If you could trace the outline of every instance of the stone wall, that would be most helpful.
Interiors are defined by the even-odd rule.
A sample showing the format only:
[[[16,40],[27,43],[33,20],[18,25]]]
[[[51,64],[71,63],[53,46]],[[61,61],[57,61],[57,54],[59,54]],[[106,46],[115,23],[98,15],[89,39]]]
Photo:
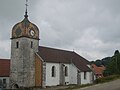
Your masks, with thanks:
[[[35,52],[38,52],[38,48],[39,40],[32,39],[24,37],[16,39],[14,39],[10,40],[12,41],[11,46],[11,63],[10,67],[11,65],[10,78],[10,85],[13,86],[11,85],[16,84],[21,87],[30,87],[35,86]],[[19,46],[17,49],[16,45],[16,42],[19,42]],[[31,40],[33,42],[33,46],[31,49]]]

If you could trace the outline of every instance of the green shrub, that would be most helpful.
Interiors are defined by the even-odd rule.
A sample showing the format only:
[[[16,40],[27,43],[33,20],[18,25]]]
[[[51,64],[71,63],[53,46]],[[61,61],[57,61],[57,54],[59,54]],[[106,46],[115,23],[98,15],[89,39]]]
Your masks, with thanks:
[[[120,75],[111,75],[111,76],[100,78],[95,80],[95,83],[102,83],[107,82],[120,78]]]

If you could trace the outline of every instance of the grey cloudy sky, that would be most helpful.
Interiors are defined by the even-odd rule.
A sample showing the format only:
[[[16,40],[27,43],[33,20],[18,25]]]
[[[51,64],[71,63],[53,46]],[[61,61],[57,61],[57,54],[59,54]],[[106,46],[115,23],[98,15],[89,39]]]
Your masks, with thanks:
[[[103,58],[107,56],[112,56],[114,52],[116,49],[120,50],[120,0],[29,0],[29,9],[28,7],[30,21],[36,24],[40,29],[40,45],[45,46],[62,49],[68,50],[72,51],[74,48],[74,51],[78,53],[82,56],[89,60],[94,60]],[[25,0],[0,0],[0,58],[10,58],[10,44],[11,30],[14,25],[19,22],[24,18],[25,6]]]

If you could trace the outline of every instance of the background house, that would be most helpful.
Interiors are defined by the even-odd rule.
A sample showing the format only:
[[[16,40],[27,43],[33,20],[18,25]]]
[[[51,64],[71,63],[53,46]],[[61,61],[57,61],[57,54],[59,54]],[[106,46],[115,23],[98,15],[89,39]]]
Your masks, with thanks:
[[[9,86],[9,82],[10,68],[10,60],[8,59],[0,59],[0,85],[4,87],[5,88]]]
[[[97,66],[94,64],[92,64],[93,71],[95,74],[96,78],[100,78],[104,77],[103,74],[103,73],[105,69],[105,67],[103,65],[98,67],[99,66]]]

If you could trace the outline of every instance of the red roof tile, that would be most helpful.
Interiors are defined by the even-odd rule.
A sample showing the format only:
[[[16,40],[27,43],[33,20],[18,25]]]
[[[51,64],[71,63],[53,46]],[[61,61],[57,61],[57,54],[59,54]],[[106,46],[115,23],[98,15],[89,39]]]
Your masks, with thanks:
[[[9,77],[10,73],[10,59],[0,59],[0,77]]]

